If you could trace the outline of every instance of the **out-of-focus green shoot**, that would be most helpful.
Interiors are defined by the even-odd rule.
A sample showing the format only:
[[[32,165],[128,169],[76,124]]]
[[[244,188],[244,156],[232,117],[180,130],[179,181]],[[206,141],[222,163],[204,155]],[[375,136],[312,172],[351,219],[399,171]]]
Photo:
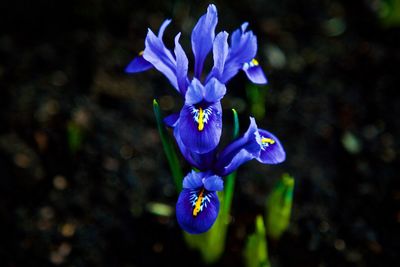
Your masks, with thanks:
[[[250,83],[246,85],[246,94],[249,101],[251,112],[254,116],[256,119],[260,120],[264,118],[265,114],[265,103],[266,95],[267,91],[265,86],[261,87],[260,85],[250,84]]]
[[[400,26],[400,0],[380,0],[382,1],[378,1],[378,14],[383,25],[387,27],[393,27]]]
[[[270,267],[271,265],[269,261],[268,252],[267,242],[266,237],[266,232],[262,215],[257,215],[255,223],[255,232],[248,237],[244,253],[246,267]]]
[[[171,170],[174,182],[179,193],[182,189],[182,183],[183,175],[173,142],[170,137],[167,133],[165,127],[163,123],[163,119],[158,103],[154,98],[153,103],[153,108],[155,116],[160,137],[162,142],[163,148],[167,158],[169,166]]]
[[[82,127],[72,120],[68,122],[67,129],[67,135],[69,148],[72,153],[76,153],[80,148],[82,144],[84,137],[84,130]]]
[[[279,239],[284,232],[289,226],[292,206],[293,198],[294,185],[295,183],[294,178],[287,174],[284,174],[281,179],[277,182],[269,196],[267,200],[266,207],[267,207],[266,214],[266,227],[268,236],[274,239]]]
[[[205,263],[209,264],[214,263],[220,258],[225,248],[226,236],[230,220],[230,212],[233,195],[236,173],[236,171],[225,178],[224,187],[224,191],[217,193],[220,201],[220,212],[215,223],[210,230],[205,233],[196,235],[189,234],[185,232],[184,236],[187,243],[192,249],[196,249],[200,252]],[[234,118],[233,139],[238,138],[239,128],[239,122],[237,113],[233,108],[232,110]]]

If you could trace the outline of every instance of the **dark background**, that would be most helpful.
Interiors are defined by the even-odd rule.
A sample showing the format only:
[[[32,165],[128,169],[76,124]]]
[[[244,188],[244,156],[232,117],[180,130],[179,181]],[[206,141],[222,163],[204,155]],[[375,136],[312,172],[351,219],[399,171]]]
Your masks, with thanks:
[[[165,34],[165,41],[171,47],[176,33],[182,31],[182,44],[190,57],[190,32],[196,21],[206,10],[208,1],[138,1],[121,0],[39,1],[3,1],[0,5],[0,208],[0,266],[202,266],[200,255],[187,248],[174,216],[159,216],[150,211],[148,203],[165,203],[173,208],[177,197],[158,135],[152,111],[152,99],[158,98],[165,115],[180,109],[181,101],[162,74],[153,71],[129,76],[123,72],[125,66],[143,47],[148,26],[156,32],[165,18],[174,19]],[[267,129],[279,136],[287,152],[287,162],[276,166],[264,166],[254,161],[239,169],[232,209],[233,221],[229,229],[226,251],[216,266],[243,266],[242,253],[247,234],[253,232],[255,215],[264,213],[266,197],[275,181],[286,171],[296,178],[292,224],[280,241],[269,241],[269,252],[273,266],[399,266],[400,183],[398,178],[400,105],[398,94],[400,79],[400,31],[398,22],[385,20],[382,8],[391,0],[321,1],[272,1],[215,1],[219,12],[218,30],[232,31],[246,20],[259,39],[258,58],[269,79],[269,87],[250,88],[243,72],[231,80],[223,103],[225,115],[224,141],[229,137],[230,108],[238,109],[242,132],[248,127],[248,115],[256,115],[259,127]],[[247,90],[256,90],[262,97],[255,102]]]

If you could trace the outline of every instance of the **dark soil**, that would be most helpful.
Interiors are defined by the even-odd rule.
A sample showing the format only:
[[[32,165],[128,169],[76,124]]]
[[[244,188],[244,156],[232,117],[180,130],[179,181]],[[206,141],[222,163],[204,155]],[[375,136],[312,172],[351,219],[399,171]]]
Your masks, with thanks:
[[[177,197],[158,134],[152,110],[152,100],[157,97],[165,115],[180,109],[182,102],[162,74],[152,71],[135,75],[124,74],[124,68],[143,46],[148,26],[155,31],[165,18],[172,18],[173,22],[165,34],[166,43],[172,46],[175,33],[182,31],[182,46],[190,52],[190,32],[198,17],[205,12],[208,2],[164,1],[40,1],[8,1],[0,4],[0,235],[0,266],[203,266],[200,255],[188,249],[174,215],[160,216],[150,212],[149,203],[164,203],[174,208]],[[264,166],[254,161],[239,169],[232,209],[233,221],[229,229],[226,252],[215,266],[243,266],[242,253],[247,235],[253,231],[255,215],[264,213],[266,198],[272,186],[283,173],[288,172],[296,178],[292,224],[280,241],[269,240],[269,253],[273,266],[400,266],[400,202],[399,157],[400,101],[398,92],[400,81],[400,29],[394,25],[384,25],[376,8],[382,1],[295,1],[215,1],[220,15],[218,30],[232,31],[246,20],[257,36],[259,47],[258,58],[269,78],[269,86],[260,88],[265,114],[254,114],[254,104],[246,91],[248,81],[242,73],[230,81],[223,104],[225,113],[224,143],[230,137],[230,108],[238,109],[242,132],[247,128],[249,115],[257,115],[258,125],[278,135],[288,153],[286,163],[274,166]]]

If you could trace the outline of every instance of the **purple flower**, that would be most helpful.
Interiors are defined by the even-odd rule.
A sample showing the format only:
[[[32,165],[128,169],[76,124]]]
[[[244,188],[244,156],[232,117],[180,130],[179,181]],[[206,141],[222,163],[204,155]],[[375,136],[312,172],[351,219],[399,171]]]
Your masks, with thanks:
[[[193,234],[197,234],[205,232],[214,224],[219,212],[219,200],[216,191],[223,191],[223,182],[221,177],[208,173],[191,171],[183,180],[183,189],[179,196],[176,206],[176,216],[179,224],[186,232]]]
[[[286,159],[286,154],[278,138],[268,131],[258,128],[255,122],[255,118],[250,117],[250,126],[243,136],[235,140],[221,151],[217,156],[214,168],[215,173],[221,176],[225,176],[236,170],[239,166],[248,161],[254,159],[264,164],[277,164],[282,162]]]
[[[174,134],[178,145],[182,153],[191,165],[202,171],[197,173],[193,171],[184,178],[183,185],[183,191],[180,193],[176,209],[177,218],[180,225],[184,230],[190,233],[201,233],[207,231],[213,224],[217,217],[219,209],[219,202],[218,197],[215,191],[223,191],[223,186],[222,177],[228,175],[237,169],[241,165],[250,160],[255,159],[264,164],[276,164],[284,161],[286,156],[283,148],[279,140],[272,134],[265,130],[259,129],[256,124],[254,118],[250,118],[250,125],[245,134],[232,142],[219,153],[215,150],[202,154],[196,153],[185,146],[181,139],[180,133],[177,129],[179,119],[171,117],[167,120],[170,126],[174,127]]]
[[[242,69],[253,83],[263,84],[267,83],[265,76],[255,57],[257,50],[257,37],[250,31],[246,31],[248,23],[244,23],[241,28],[234,31],[230,39],[230,47],[228,44],[228,33],[222,31],[215,36],[215,30],[218,20],[217,10],[215,5],[209,5],[206,13],[199,20],[192,31],[191,40],[195,63],[194,64],[194,75],[193,79],[201,80],[205,60],[212,49],[213,53],[214,65],[204,82],[207,84],[212,78],[216,78],[220,83],[225,84]],[[175,48],[173,53],[167,49],[162,39],[164,31],[172,20],[166,20],[161,26],[157,36],[149,29],[146,38],[144,51],[137,57],[133,59],[125,69],[126,73],[134,73],[144,71],[153,67],[165,75],[175,89],[184,97],[192,79],[188,78],[188,59],[184,51],[179,42],[180,32],[175,36]]]

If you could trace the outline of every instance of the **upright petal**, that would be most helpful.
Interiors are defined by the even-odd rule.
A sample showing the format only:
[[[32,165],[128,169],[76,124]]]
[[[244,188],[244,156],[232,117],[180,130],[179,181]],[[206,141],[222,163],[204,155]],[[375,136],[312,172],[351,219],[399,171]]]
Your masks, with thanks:
[[[215,5],[212,4],[208,6],[207,13],[200,18],[193,30],[191,38],[192,47],[195,59],[194,75],[196,78],[200,78],[202,72],[205,59],[212,47],[213,42],[215,35],[215,29],[218,21],[217,14],[217,10]]]
[[[154,67],[165,75],[176,90],[180,92],[177,81],[176,72],[176,61],[169,50],[165,46],[161,39],[159,38],[149,29],[145,42],[146,47],[143,54],[144,59],[151,63]]]
[[[221,177],[217,175],[214,175],[204,178],[204,186],[206,190],[211,191],[222,191],[224,187],[223,186],[223,181]]]
[[[224,83],[228,82],[232,77],[236,75],[246,62],[250,62],[255,56],[257,51],[257,39],[253,32],[249,31],[245,32],[248,24],[244,23],[241,28],[235,31],[231,36],[231,43],[229,53],[227,57],[223,73],[220,80],[223,84]]]
[[[175,38],[175,50],[174,50],[176,58],[176,75],[179,89],[181,93],[181,95],[185,95],[188,85],[189,84],[187,75],[188,71],[188,59],[182,47],[179,42],[180,34],[180,32]]]
[[[185,95],[185,104],[188,105],[193,105],[198,103],[202,101],[204,98],[205,91],[203,86],[200,82],[200,81],[195,78],[193,78],[192,82],[191,82]]]
[[[217,79],[213,78],[205,85],[204,92],[204,100],[209,103],[213,103],[221,100],[226,93],[226,86],[218,81]]]
[[[188,175],[184,177],[183,184],[183,188],[190,189],[197,189],[203,186],[203,175],[202,173],[198,173],[192,170]]]
[[[177,127],[183,144],[193,152],[201,154],[209,152],[216,148],[220,139],[222,131],[222,108],[220,102],[218,102],[210,105],[202,106],[185,105],[182,109],[180,114],[179,123]]]
[[[161,40],[162,40],[164,32],[167,26],[171,23],[171,19],[168,19],[164,21],[160,27],[158,34],[158,38]]]
[[[226,32],[220,32],[215,38],[215,39],[213,43],[213,53],[214,65],[210,75],[220,80],[221,80],[229,50],[228,41],[227,43],[228,33]]]
[[[220,204],[216,192],[210,192],[202,187],[198,189],[183,189],[179,196],[176,206],[176,214],[177,220],[182,229],[191,234],[198,234],[203,233],[210,229],[214,223],[217,217],[219,212],[219,208]]]

